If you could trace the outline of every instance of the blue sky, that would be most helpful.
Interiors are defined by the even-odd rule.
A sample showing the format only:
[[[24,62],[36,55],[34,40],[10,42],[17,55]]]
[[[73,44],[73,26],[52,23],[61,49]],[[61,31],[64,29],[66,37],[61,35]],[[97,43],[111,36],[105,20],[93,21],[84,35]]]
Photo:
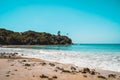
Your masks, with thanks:
[[[22,32],[28,30],[33,30],[43,32],[48,32],[54,34],[56,34],[60,29],[61,33],[61,34],[66,35],[68,32],[68,36],[72,39],[74,43],[120,43],[120,0],[0,0],[0,28],[4,28],[16,31]]]

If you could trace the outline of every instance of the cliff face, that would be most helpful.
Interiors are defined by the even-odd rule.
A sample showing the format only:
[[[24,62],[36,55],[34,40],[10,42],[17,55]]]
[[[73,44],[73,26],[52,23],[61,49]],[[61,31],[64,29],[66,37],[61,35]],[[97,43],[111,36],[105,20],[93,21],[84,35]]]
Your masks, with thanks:
[[[20,32],[14,32],[9,30],[3,29],[0,28],[0,44],[3,45],[61,45],[72,44],[72,40],[66,36],[54,35],[49,33],[41,32],[29,31],[18,33]]]

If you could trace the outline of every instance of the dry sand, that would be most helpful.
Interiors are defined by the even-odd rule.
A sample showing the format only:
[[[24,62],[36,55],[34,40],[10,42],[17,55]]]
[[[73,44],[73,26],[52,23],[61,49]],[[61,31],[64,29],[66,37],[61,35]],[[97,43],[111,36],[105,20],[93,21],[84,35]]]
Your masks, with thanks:
[[[98,70],[86,68],[81,68],[77,66],[70,64],[64,64],[56,62],[52,62],[39,59],[31,58],[26,58],[18,56],[18,54],[14,55],[13,54],[9,55],[7,53],[3,53],[5,54],[0,55],[0,80],[120,80],[120,72],[107,71],[103,70]],[[5,56],[6,55],[8,56]]]

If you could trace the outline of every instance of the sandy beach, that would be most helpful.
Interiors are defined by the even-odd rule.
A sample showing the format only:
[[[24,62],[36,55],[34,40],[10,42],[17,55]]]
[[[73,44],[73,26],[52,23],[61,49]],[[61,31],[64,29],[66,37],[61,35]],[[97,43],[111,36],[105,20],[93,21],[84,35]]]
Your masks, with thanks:
[[[52,62],[39,59],[33,58],[27,58],[23,57],[17,53],[0,53],[0,80],[120,80],[120,72],[107,71],[103,70],[91,69],[87,68],[83,68],[76,66],[72,64],[64,64],[56,62]]]

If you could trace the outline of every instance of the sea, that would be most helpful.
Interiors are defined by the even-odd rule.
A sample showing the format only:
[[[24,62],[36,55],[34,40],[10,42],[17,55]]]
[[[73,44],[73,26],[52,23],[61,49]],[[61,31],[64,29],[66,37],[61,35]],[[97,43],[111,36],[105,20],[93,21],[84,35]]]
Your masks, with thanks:
[[[113,71],[120,72],[120,44],[73,44],[71,45],[41,45],[43,46],[38,45],[28,46],[30,47],[22,46],[18,46],[10,48],[11,47],[7,48],[6,46],[0,47],[0,52],[7,52],[11,53],[16,52],[20,54],[24,54],[25,57],[36,58],[38,58],[51,61],[58,62],[62,63],[73,64],[80,67],[86,67],[96,69],[100,69]]]

